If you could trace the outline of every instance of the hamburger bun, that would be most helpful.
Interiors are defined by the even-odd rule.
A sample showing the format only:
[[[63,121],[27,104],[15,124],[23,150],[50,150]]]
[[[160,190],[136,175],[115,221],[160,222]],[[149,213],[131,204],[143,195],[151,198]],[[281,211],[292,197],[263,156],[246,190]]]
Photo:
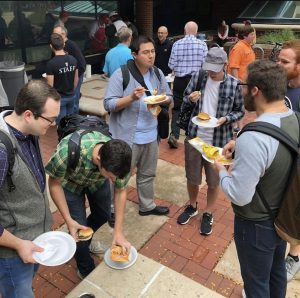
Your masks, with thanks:
[[[122,252],[122,247],[115,245],[113,245],[111,249],[111,260],[117,262],[128,262],[129,260],[129,255],[127,251],[124,255]]]
[[[202,112],[200,112],[197,116],[197,118],[201,121],[209,121],[210,119],[210,118],[209,114]]]
[[[159,95],[151,96],[150,96],[145,99],[148,104],[152,104],[159,103],[162,101],[163,101],[168,97],[164,94]]]
[[[85,229],[82,229],[78,230],[77,235],[79,240],[82,241],[86,241],[92,238],[94,231],[89,227]]]

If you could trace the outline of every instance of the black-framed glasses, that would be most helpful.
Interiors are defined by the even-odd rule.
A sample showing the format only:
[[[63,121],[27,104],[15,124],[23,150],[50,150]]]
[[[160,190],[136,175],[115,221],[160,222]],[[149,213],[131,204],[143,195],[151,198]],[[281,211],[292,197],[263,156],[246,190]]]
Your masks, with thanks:
[[[238,85],[243,86],[249,86],[249,84],[248,83],[240,82],[239,81]]]
[[[53,119],[53,120],[48,118],[41,115],[34,114],[34,116],[39,117],[45,120],[50,123],[50,125],[54,124],[56,122],[57,118]]]

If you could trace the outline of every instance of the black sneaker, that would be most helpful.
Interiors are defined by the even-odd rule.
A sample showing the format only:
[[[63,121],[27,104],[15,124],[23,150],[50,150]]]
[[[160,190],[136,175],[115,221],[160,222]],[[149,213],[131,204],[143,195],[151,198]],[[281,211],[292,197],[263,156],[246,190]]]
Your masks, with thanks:
[[[212,232],[213,218],[212,214],[205,212],[204,214],[203,212],[202,222],[201,220],[200,234],[205,235],[210,235]]]
[[[177,149],[178,147],[178,142],[176,138],[171,134],[168,139],[168,143],[170,148],[173,149]]]
[[[183,225],[188,223],[190,219],[198,214],[197,203],[195,209],[192,205],[188,205],[185,209],[183,213],[181,213],[177,220],[177,223]]]

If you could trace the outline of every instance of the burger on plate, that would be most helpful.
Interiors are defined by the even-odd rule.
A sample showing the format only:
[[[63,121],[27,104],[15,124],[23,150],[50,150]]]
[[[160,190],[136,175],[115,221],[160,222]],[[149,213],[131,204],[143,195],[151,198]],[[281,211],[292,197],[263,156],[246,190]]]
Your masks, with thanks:
[[[77,233],[78,239],[81,241],[86,241],[92,238],[94,231],[89,227],[85,229],[79,229]]]
[[[204,112],[200,112],[197,116],[197,118],[201,121],[205,122],[210,120],[210,118],[209,114],[208,114]]]
[[[113,245],[111,249],[111,260],[117,262],[128,262],[129,260],[129,255],[127,251],[125,252],[127,253],[123,254],[122,249],[122,247],[115,245]]]

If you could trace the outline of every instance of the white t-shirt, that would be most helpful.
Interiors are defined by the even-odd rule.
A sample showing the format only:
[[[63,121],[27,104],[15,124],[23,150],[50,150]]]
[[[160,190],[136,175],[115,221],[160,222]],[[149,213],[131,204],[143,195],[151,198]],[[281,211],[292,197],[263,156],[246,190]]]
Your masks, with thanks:
[[[208,113],[211,116],[215,117],[216,115],[218,105],[219,95],[219,89],[221,81],[215,81],[213,80],[208,76],[207,82],[205,88],[203,96],[201,99],[203,101],[202,108],[202,112]],[[212,128],[208,128],[198,127],[197,132],[197,136],[199,136],[203,141],[207,143],[212,144],[213,139],[213,135],[214,129]]]

